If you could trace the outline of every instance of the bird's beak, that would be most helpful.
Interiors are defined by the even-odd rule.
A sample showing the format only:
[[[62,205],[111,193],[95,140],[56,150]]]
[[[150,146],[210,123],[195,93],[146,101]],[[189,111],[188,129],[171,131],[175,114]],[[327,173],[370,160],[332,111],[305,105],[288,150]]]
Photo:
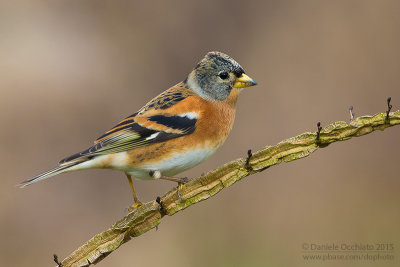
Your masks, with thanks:
[[[236,81],[234,85],[235,88],[244,88],[256,85],[258,84],[257,82],[245,74],[243,73]]]

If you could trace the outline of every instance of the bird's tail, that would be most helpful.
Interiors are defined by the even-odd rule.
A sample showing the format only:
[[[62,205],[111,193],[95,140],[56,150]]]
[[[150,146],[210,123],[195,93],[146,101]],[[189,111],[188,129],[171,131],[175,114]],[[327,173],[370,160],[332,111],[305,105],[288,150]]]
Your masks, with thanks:
[[[21,188],[22,188],[31,184],[51,177],[65,172],[72,171],[72,167],[73,167],[83,162],[81,161],[76,161],[74,162],[62,164],[56,167],[38,175],[30,179],[24,181],[17,185]]]

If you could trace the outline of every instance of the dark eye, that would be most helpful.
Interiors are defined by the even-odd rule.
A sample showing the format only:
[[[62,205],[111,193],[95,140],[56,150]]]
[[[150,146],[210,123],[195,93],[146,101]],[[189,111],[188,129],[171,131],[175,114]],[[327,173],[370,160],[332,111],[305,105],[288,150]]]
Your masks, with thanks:
[[[224,80],[228,78],[229,76],[230,75],[226,72],[221,72],[221,74],[220,72],[218,76],[222,79]]]

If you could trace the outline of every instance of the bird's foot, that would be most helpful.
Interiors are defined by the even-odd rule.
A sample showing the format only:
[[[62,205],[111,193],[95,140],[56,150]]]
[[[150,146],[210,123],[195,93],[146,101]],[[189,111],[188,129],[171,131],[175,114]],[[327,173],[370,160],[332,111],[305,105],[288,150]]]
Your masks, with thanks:
[[[183,188],[183,183],[178,183],[178,187],[177,192],[178,196],[181,201],[181,202],[185,202],[187,200],[183,198],[181,194],[181,192]]]
[[[128,208],[127,211],[130,212],[134,211],[134,210],[143,205],[141,202],[137,202],[135,203]]]
[[[181,202],[185,202],[187,200],[183,198],[181,192],[183,188],[183,185],[191,180],[187,177],[182,177],[184,178],[177,178],[178,186],[177,192],[178,196],[181,201]]]
[[[187,177],[180,178],[176,177],[171,177],[162,175],[160,171],[151,171],[150,170],[149,175],[155,179],[160,179],[172,181],[178,183],[177,193],[179,198],[182,202],[186,201],[182,196],[181,192],[183,188],[183,184],[184,184],[190,181],[191,180]]]

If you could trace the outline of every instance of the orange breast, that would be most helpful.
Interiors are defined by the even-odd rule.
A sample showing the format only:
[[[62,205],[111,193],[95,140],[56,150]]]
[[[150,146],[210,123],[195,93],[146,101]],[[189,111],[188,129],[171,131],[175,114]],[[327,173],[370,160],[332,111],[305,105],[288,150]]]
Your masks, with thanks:
[[[164,142],[158,143],[143,147],[136,148],[128,152],[129,158],[129,164],[133,167],[138,167],[144,164],[149,164],[159,162],[175,153],[182,153],[191,150],[206,148],[215,149],[215,150],[223,144],[232,128],[235,116],[235,111],[236,103],[239,92],[237,89],[233,89],[229,97],[226,101],[206,101],[198,96],[189,96],[172,107],[165,110],[166,115],[174,115],[192,112],[198,113],[199,117],[196,125],[196,129],[194,133]],[[152,116],[151,111],[147,111],[145,115]]]

